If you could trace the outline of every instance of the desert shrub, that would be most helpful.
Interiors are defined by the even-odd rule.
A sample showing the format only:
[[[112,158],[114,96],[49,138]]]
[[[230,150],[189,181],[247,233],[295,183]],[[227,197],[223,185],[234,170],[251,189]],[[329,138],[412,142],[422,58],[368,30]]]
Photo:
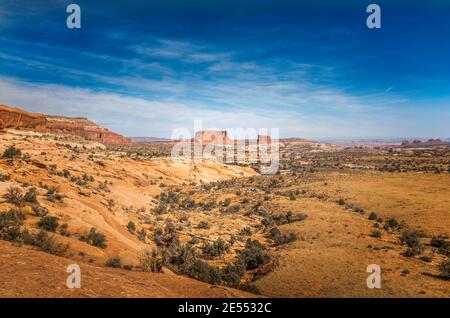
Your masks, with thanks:
[[[200,221],[197,226],[197,228],[202,229],[210,229],[210,225],[209,222],[205,221]]]
[[[378,218],[377,214],[373,212],[371,212],[368,217],[369,220],[377,220]]]
[[[23,206],[24,202],[24,197],[21,190],[19,188],[15,187],[9,187],[7,190],[6,194],[4,196],[5,200],[9,203],[13,204],[20,207]]]
[[[11,176],[7,174],[0,174],[0,182],[2,182],[9,181],[11,178]]]
[[[121,268],[121,260],[119,256],[111,256],[110,258],[109,256],[105,263],[105,266],[115,268]]]
[[[430,244],[431,246],[439,248],[443,246],[447,243],[448,243],[447,238],[446,236],[433,236],[430,242]]]
[[[20,227],[21,227],[26,216],[22,212],[13,209],[6,212],[0,212],[0,239],[5,240],[12,241],[18,239],[20,235]]]
[[[239,289],[243,290],[250,293],[257,294],[261,294],[261,291],[256,285],[248,283],[244,283],[240,285],[239,284]]]
[[[227,198],[222,202],[222,206],[226,207],[230,205],[231,203],[231,199],[229,198]]]
[[[134,233],[136,229],[136,225],[131,221],[129,221],[128,225],[127,223],[127,228],[130,233]]]
[[[345,205],[345,200],[341,198],[341,199],[338,200],[337,203],[342,206]]]
[[[235,213],[239,212],[241,207],[239,206],[241,205],[231,205],[233,206],[228,206],[225,212],[228,213]]]
[[[271,227],[276,224],[275,223],[272,217],[270,216],[266,216],[261,220],[261,224],[265,226],[266,227]]]
[[[376,230],[377,231],[372,231],[370,235],[372,237],[377,238],[381,238],[382,235],[380,231]]]
[[[438,254],[439,253],[446,256],[450,257],[450,242],[447,242],[441,246],[438,250]]]
[[[439,270],[441,278],[445,279],[446,280],[450,280],[450,259],[448,258],[442,262],[439,266]]]
[[[155,243],[159,246],[169,246],[178,242],[178,239],[176,233],[176,229],[172,222],[169,220],[167,220],[164,229],[158,228],[155,229],[153,235],[153,239]]]
[[[277,246],[289,243],[294,241],[298,238],[297,237],[295,233],[291,233],[288,235],[282,234],[280,230],[276,227],[274,227],[269,231],[268,236],[271,240],[273,240],[275,246]]]
[[[3,158],[7,158],[11,159],[13,158],[20,157],[21,155],[21,150],[17,148],[13,145],[11,145],[5,150],[4,151],[2,156]]]
[[[58,189],[54,187],[50,187],[47,191],[46,196],[47,200],[51,202],[61,201],[63,200],[63,196],[59,193]]]
[[[48,213],[48,209],[44,207],[39,205],[40,204],[33,204],[31,214],[34,216],[42,217],[47,215]]]
[[[142,228],[138,233],[138,239],[141,241],[145,242],[147,236],[147,232],[145,228]]]
[[[230,246],[223,240],[219,238],[211,244],[207,242],[204,243],[202,247],[203,254],[208,258],[211,259],[218,257],[222,255],[230,250]]]
[[[47,253],[48,253],[59,256],[64,256],[69,246],[66,244],[64,244],[56,242],[56,240],[54,236],[49,236],[47,232],[41,229],[38,233],[32,236],[32,245],[37,247],[43,251]]]
[[[37,224],[39,228],[43,229],[50,232],[55,232],[55,231],[59,225],[58,220],[60,219],[59,218],[52,216],[44,216],[39,220]]]
[[[71,234],[68,230],[68,225],[69,224],[65,223],[60,226],[60,230],[59,231],[61,235],[69,237]]]
[[[245,268],[250,270],[255,269],[261,265],[265,264],[270,258],[266,251],[266,249],[259,241],[255,240],[248,239],[245,245],[245,249],[239,253],[238,257],[238,261],[245,266]]]
[[[251,231],[250,227],[247,226],[247,227],[242,228],[239,233],[239,235],[246,236],[250,236],[252,235],[252,231]]]
[[[217,285],[221,282],[221,277],[220,270],[216,268],[201,260],[195,260],[192,265],[188,268],[187,273],[190,277],[198,280]]]
[[[81,237],[81,240],[86,241],[88,244],[99,247],[103,249],[107,247],[106,242],[106,237],[102,233],[95,231],[97,230],[93,227],[92,227],[86,237]]]
[[[163,254],[164,264],[176,272],[182,273],[187,273],[189,268],[197,258],[196,254],[193,248],[190,244],[183,245],[178,242],[176,242],[165,248],[164,247]]]
[[[37,203],[37,192],[36,194],[37,189],[34,187],[32,187],[25,193],[24,198],[23,198],[25,202],[32,203]]]
[[[384,228],[385,230],[390,231],[396,230],[400,227],[400,223],[394,218],[389,218],[385,221]]]
[[[238,287],[240,283],[241,278],[245,272],[245,268],[242,267],[244,266],[239,266],[239,264],[228,264],[223,268],[221,270],[221,278],[224,283],[225,284],[232,287]]]
[[[160,252],[158,250],[155,249],[151,250],[143,250],[139,256],[139,266],[138,266],[141,271],[147,272],[160,273],[162,270],[163,265],[164,261],[162,256]]]
[[[407,245],[408,249],[404,252],[404,256],[411,257],[413,257],[420,254],[424,251],[424,247],[420,239],[424,235],[422,232],[416,231],[409,231],[409,230],[403,232],[401,237],[400,238],[400,242]]]

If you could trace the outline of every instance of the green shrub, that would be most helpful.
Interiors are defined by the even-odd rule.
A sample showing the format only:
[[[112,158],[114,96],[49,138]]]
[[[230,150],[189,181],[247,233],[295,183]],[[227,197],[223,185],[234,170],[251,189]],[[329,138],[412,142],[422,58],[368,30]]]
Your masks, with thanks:
[[[372,231],[370,236],[376,238],[381,238],[382,235],[380,231],[376,230],[377,231]]]
[[[230,246],[223,240],[219,238],[211,244],[207,242],[206,241],[202,247],[203,254],[208,258],[213,259],[222,255],[230,250]]]
[[[121,260],[119,256],[113,256],[115,257],[110,257],[106,260],[105,265],[108,267],[117,268],[121,268]]]
[[[19,207],[23,206],[24,204],[24,197],[21,190],[19,188],[15,187],[9,187],[7,190],[6,194],[4,196],[7,202],[15,205]]]
[[[58,189],[54,187],[52,187],[48,189],[46,195],[47,200],[51,202],[61,201],[63,200],[63,196],[60,194]]]
[[[164,263],[170,268],[181,273],[186,273],[190,265],[192,265],[196,258],[196,255],[192,245],[188,244],[184,245],[180,244],[179,241],[175,241],[164,249],[163,253]]]
[[[136,225],[131,221],[129,221],[128,225],[127,223],[127,228],[130,233],[134,233],[136,230]]]
[[[10,158],[8,159],[16,158],[21,156],[21,150],[14,147],[16,146],[12,145],[11,145],[4,151],[2,157],[5,158]]]
[[[102,233],[95,231],[97,230],[93,227],[92,227],[86,237],[82,237],[81,239],[91,245],[99,247],[103,249],[107,247],[106,241],[106,237]]]
[[[248,283],[244,283],[240,285],[239,288],[240,289],[250,293],[257,294],[261,294],[261,291],[256,285]]]
[[[21,212],[13,209],[6,212],[0,212],[0,239],[4,240],[13,241],[20,237],[20,228],[23,224],[25,217],[25,215]]]
[[[47,232],[43,230],[40,230],[37,234],[33,235],[31,241],[33,246],[35,246],[39,248],[44,252],[59,256],[64,256],[69,246],[66,244],[64,244],[56,242],[56,240],[54,236],[49,236]]]
[[[39,205],[40,204],[33,204],[32,206],[32,210],[31,214],[34,216],[42,217],[47,215],[48,213],[48,209],[44,207]]]
[[[154,249],[152,251],[148,250],[143,250],[139,256],[139,266],[138,266],[141,271],[146,272],[160,273],[162,270],[163,265],[164,261],[162,256],[160,252],[158,250]]]
[[[228,264],[223,268],[221,270],[221,278],[224,283],[228,286],[233,287],[235,288],[239,286],[241,278],[245,272],[245,268],[241,267],[240,267],[236,264]]]
[[[216,268],[201,260],[196,260],[188,269],[187,274],[192,278],[212,284],[216,285],[220,283],[221,279],[220,270]]]
[[[24,201],[30,203],[37,203],[37,192],[36,194],[37,189],[35,187],[31,187],[25,194],[24,197]]]
[[[400,238],[400,242],[407,245],[408,249],[404,252],[404,256],[411,257],[413,257],[420,254],[424,251],[424,247],[420,240],[420,238],[424,235],[422,232],[416,231],[404,231],[401,237]]]
[[[276,227],[274,227],[269,231],[268,238],[269,238],[273,241],[275,246],[284,245],[282,244],[287,244],[296,240],[297,238],[296,234],[295,233],[291,233],[288,235],[282,234],[280,230]]]
[[[259,241],[255,240],[248,239],[245,245],[245,249],[239,253],[238,257],[238,261],[244,265],[247,270],[255,269],[261,265],[265,264],[270,258],[266,251],[266,249]]]
[[[59,231],[61,235],[69,237],[70,235],[71,237],[71,233],[68,230],[68,225],[69,224],[65,223],[60,226],[60,231]]]
[[[377,214],[373,212],[371,212],[368,217],[369,220],[377,220],[378,218]]]
[[[394,218],[389,218],[385,221],[384,228],[385,230],[390,231],[396,230],[400,228],[400,223]]]
[[[247,227],[242,228],[239,233],[239,235],[246,236],[250,236],[252,235],[252,231],[251,231],[250,227],[247,226]]]
[[[59,225],[58,220],[60,219],[59,218],[52,216],[44,216],[39,220],[37,224],[39,228],[43,229],[50,232],[55,232],[55,231]]]
[[[157,246],[169,246],[178,242],[178,238],[177,238],[175,226],[173,224],[170,220],[167,220],[164,229],[158,228],[155,229],[153,233],[153,239]]]
[[[145,228],[142,228],[138,233],[138,239],[141,241],[145,242],[147,236],[147,232]]]
[[[210,224],[206,221],[200,221],[197,226],[197,228],[202,229],[210,229]]]
[[[450,280],[450,259],[446,259],[448,260],[444,260],[439,266],[440,275],[443,279],[448,280]]]

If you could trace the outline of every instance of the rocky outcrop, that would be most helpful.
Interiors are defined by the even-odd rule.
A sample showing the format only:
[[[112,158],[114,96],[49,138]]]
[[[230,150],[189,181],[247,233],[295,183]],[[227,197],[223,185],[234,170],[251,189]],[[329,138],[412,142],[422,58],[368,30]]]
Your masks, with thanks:
[[[0,105],[0,129],[10,128],[15,129],[32,130],[38,132],[78,136],[86,139],[92,141],[100,142],[106,144],[126,144],[131,143],[131,140],[98,125],[84,117],[75,117],[53,116],[37,113],[27,112],[21,109],[4,105]]]
[[[46,119],[44,114],[27,112],[15,107],[11,107],[4,105],[0,105],[0,129],[13,128],[35,129],[41,131],[45,130]]]
[[[108,130],[107,128],[101,127],[84,117],[76,117],[50,116],[46,116],[47,121],[46,126],[46,132],[57,134],[64,134],[80,136],[88,140],[99,142],[106,144],[127,144],[131,142],[131,140]]]
[[[202,144],[220,144],[224,145],[227,144],[231,144],[232,142],[228,137],[227,131],[206,130],[204,131],[200,131],[196,133],[195,138],[196,140]]]
[[[404,140],[401,145],[401,147],[406,148],[422,148],[443,147],[450,147],[450,142],[444,141],[440,139],[429,139],[425,141],[417,140],[410,141],[408,140]]]

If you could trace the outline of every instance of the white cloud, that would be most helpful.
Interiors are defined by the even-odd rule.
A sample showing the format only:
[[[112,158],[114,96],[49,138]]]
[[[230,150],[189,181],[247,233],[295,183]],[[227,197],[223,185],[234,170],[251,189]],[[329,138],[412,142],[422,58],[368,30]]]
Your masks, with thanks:
[[[333,135],[338,127],[342,127],[342,122],[337,118],[321,116],[309,117],[293,112],[287,111],[248,109],[243,108],[239,109],[216,110],[208,108],[201,104],[160,101],[150,101],[144,99],[82,89],[71,88],[59,85],[37,84],[30,84],[6,78],[0,78],[0,103],[23,108],[29,111],[72,116],[85,116],[113,130],[129,136],[156,136],[165,137],[170,136],[173,129],[182,127],[193,131],[194,120],[202,120],[206,128],[271,128],[279,128],[282,136],[324,136]],[[347,128],[346,133],[352,133]]]

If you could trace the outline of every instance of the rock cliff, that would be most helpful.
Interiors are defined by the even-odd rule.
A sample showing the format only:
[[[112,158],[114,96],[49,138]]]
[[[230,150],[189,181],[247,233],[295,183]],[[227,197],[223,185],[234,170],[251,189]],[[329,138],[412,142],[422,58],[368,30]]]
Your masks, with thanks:
[[[126,144],[131,143],[131,140],[98,125],[84,117],[74,117],[54,116],[37,113],[33,113],[22,110],[18,108],[4,105],[0,105],[0,129],[5,129],[9,128],[16,129],[33,130],[33,131],[67,135],[73,135],[82,137],[88,140],[99,142],[106,144]]]

